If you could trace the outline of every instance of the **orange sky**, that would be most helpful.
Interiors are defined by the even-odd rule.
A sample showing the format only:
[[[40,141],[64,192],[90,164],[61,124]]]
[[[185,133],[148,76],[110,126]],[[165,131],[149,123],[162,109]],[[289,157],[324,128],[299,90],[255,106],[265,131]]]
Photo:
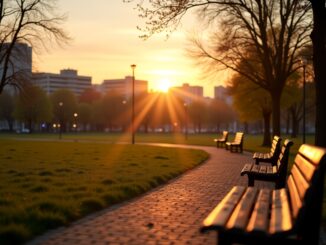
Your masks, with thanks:
[[[34,70],[37,71],[58,73],[60,69],[67,68],[77,69],[79,74],[92,76],[92,83],[101,83],[103,79],[122,78],[131,74],[130,64],[136,64],[135,78],[149,80],[149,90],[158,90],[167,86],[163,83],[169,83],[172,87],[187,83],[204,86],[204,92],[206,96],[213,96],[213,87],[222,84],[223,81],[210,82],[200,80],[202,76],[194,61],[187,57],[185,49],[187,42],[187,33],[194,30],[195,17],[188,15],[177,32],[173,33],[171,37],[166,41],[164,34],[155,36],[146,41],[139,39],[140,32],[135,27],[141,24],[142,20],[138,18],[138,13],[133,9],[134,5],[124,3],[120,0],[98,0],[94,1],[80,0],[58,0],[60,12],[67,13],[68,18],[64,26],[65,29],[73,39],[69,45],[63,48],[56,47],[49,52],[44,52],[34,57]]]

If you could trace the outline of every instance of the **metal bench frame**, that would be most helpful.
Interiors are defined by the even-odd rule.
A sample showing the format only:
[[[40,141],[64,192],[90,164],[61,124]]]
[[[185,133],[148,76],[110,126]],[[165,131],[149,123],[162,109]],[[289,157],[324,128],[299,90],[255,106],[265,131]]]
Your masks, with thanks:
[[[217,231],[218,235],[218,245],[235,243],[252,244],[310,244],[317,245],[319,241],[320,222],[322,209],[324,182],[324,177],[326,169],[326,149],[309,145],[302,145],[297,154],[289,177],[287,181],[287,187],[277,190],[259,189],[252,187],[237,186],[232,189],[207,217],[204,221],[201,229],[202,233],[211,230]]]
[[[275,188],[277,189],[285,187],[287,173],[288,165],[288,161],[290,150],[290,148],[294,143],[286,138],[283,145],[276,165],[275,166],[271,166],[251,164],[245,164],[245,165],[241,172],[241,176],[247,175],[248,179],[248,186],[254,186],[254,180],[270,181],[275,183]]]

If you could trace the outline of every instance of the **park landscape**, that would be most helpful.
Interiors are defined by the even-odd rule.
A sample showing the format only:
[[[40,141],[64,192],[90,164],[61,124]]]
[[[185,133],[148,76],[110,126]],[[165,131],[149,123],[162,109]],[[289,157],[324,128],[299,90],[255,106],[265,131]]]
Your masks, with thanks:
[[[251,160],[253,152],[269,152],[273,136],[278,135],[295,143],[290,149],[288,171],[291,186],[275,191],[271,186],[260,183],[256,186],[261,194],[267,185],[274,202],[277,195],[289,195],[290,205],[287,201],[270,207],[291,205],[290,223],[280,214],[285,231],[290,224],[296,224],[297,214],[309,199],[310,174],[312,170],[321,171],[316,165],[325,160],[304,149],[316,149],[323,153],[326,146],[326,116],[324,104],[326,89],[325,0],[285,0],[271,1],[251,0],[213,1],[158,1],[123,0],[124,10],[132,8],[140,24],[132,18],[130,23],[137,26],[141,40],[150,40],[164,33],[171,39],[188,15],[203,24],[201,32],[187,38],[186,56],[202,74],[203,80],[195,78],[191,68],[176,65],[181,62],[178,45],[159,57],[154,52],[165,45],[159,44],[145,47],[138,43],[130,50],[131,38],[116,40],[118,34],[137,36],[134,32],[123,28],[126,22],[109,19],[119,30],[112,29],[112,35],[99,27],[107,13],[108,4],[103,1],[88,7],[82,0],[78,10],[72,2],[58,6],[56,1],[38,0],[0,1],[0,227],[0,244],[22,244],[32,241],[42,245],[42,235],[59,228],[70,230],[93,217],[97,218],[123,210],[135,208],[143,201],[156,197],[159,210],[153,211],[154,207],[140,207],[143,217],[130,216],[137,222],[147,221],[136,226],[130,219],[117,217],[126,223],[126,229],[135,229],[134,234],[119,230],[115,235],[108,230],[101,231],[120,244],[138,244],[131,237],[137,233],[139,241],[201,244],[216,241],[199,233],[200,223],[215,205],[225,205],[229,187],[244,183],[239,167]],[[131,74],[126,95],[116,90],[98,91],[95,86],[78,93],[63,87],[47,93],[33,82],[31,63],[28,72],[20,67],[25,56],[20,47],[27,47],[30,52],[55,50],[54,46],[63,47],[71,45],[73,39],[63,26],[70,21],[59,10],[72,7],[79,18],[71,25],[77,30],[87,29],[89,23],[93,23],[93,33],[76,35],[78,41],[87,40],[80,46],[72,44],[71,52],[57,59],[55,64],[73,65],[86,69],[81,60],[97,60],[90,54],[95,53],[105,69],[122,70],[121,63]],[[208,88],[207,81],[220,83],[224,77],[223,96],[206,97],[186,89],[199,87],[186,83],[180,88],[172,80],[198,79],[198,83]],[[217,147],[214,141],[225,130],[230,132],[229,141],[238,132],[244,132],[243,152],[232,153]],[[325,196],[313,202],[308,208],[318,210],[322,206],[322,224],[311,222],[318,231],[303,238],[313,238],[313,243],[319,244],[319,228],[325,229]],[[152,80],[152,91],[134,92],[138,74]],[[286,232],[275,239],[268,230],[266,242],[284,242],[287,238]],[[189,225],[183,220],[179,223],[173,222],[183,215],[189,216],[188,211],[193,218]],[[106,34],[108,43],[105,49],[100,38],[96,38],[99,33]],[[163,220],[162,226],[146,219],[154,217]],[[124,55],[104,56],[105,52],[113,52],[117,50]],[[302,171],[300,164],[305,161],[312,165]],[[201,196],[201,192],[210,192],[215,187],[213,196]],[[85,243],[94,238],[85,230]],[[195,173],[199,173],[200,184],[190,186],[196,181]],[[173,65],[160,70],[158,66],[164,63]],[[77,70],[67,69],[63,73],[77,74]],[[75,49],[88,50],[81,56]],[[252,187],[235,187],[250,192]],[[310,144],[313,148],[299,148],[303,144]],[[171,193],[159,195],[171,186]],[[85,18],[84,11],[89,11],[89,22]],[[213,155],[219,160],[213,164],[211,160]],[[102,70],[96,70],[97,80]],[[293,242],[300,242],[300,234]],[[318,191],[324,188],[319,182]],[[294,156],[301,149],[300,157]],[[197,203],[191,203],[193,195]],[[151,217],[146,211],[156,214]],[[95,9],[99,16],[91,13]],[[292,191],[296,184],[297,193]],[[145,49],[154,56],[148,56]]]
[[[191,134],[186,140],[183,134],[136,134],[136,145],[129,145],[130,135],[99,133],[65,133],[60,140],[57,134],[3,134],[0,141],[1,147],[1,160],[0,211],[1,215],[0,226],[0,241],[4,244],[21,244],[40,234],[52,229],[68,225],[72,222],[85,216],[111,206],[139,196],[163,184],[185,172],[205,162],[209,156],[205,151],[190,149],[173,148],[173,144],[190,145],[202,145],[215,147],[214,134]],[[269,148],[261,146],[262,135],[247,135],[243,150],[252,152],[261,151],[266,152]],[[301,143],[301,139],[294,139],[294,146],[291,150],[290,163],[293,162],[294,155]],[[172,148],[145,145],[158,142],[168,144],[172,144]],[[313,143],[314,136],[307,136],[307,141]]]

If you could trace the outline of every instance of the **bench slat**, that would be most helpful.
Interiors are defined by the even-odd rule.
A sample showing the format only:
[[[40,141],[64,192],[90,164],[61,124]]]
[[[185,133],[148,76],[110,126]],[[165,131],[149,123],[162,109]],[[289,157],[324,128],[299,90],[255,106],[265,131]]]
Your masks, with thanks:
[[[295,184],[297,187],[298,192],[301,199],[302,200],[306,191],[309,186],[309,184],[304,177],[296,165],[297,164],[294,164],[291,171],[291,174],[293,177]]]
[[[272,195],[272,205],[271,212],[270,229],[270,233],[273,234],[280,232],[284,232],[290,230],[292,227],[292,221],[291,216],[290,209],[287,196],[286,189],[278,189],[280,190],[275,190]]]
[[[225,225],[234,209],[240,200],[245,190],[245,187],[241,186],[236,186],[231,189],[231,190],[215,208],[203,222],[203,228],[223,227]]]
[[[312,177],[313,173],[316,167],[307,160],[299,154],[298,153],[295,159],[295,162],[297,166],[301,171],[301,174],[302,172],[304,176],[309,182]]]
[[[282,163],[281,164],[280,158],[281,160],[284,156],[283,152],[282,151],[279,155],[279,157],[277,161],[277,164],[276,164],[278,168],[280,168]]]
[[[267,174],[276,174],[277,173],[277,169],[276,166],[267,166]]]
[[[314,147],[314,148],[308,145],[302,145],[299,150],[300,153],[310,160],[314,165],[318,165],[320,162],[325,153],[321,148]]]
[[[267,166],[260,166],[259,174],[260,173],[261,173],[265,174],[267,171]]]
[[[295,219],[297,216],[298,212],[302,205],[302,202],[296,186],[292,175],[290,175],[287,182],[287,186],[289,191],[290,196],[290,200],[292,209],[292,215]]]
[[[243,175],[248,172],[250,172],[251,168],[252,170],[253,164],[245,164],[245,165],[242,170],[241,173],[241,175]]]
[[[251,171],[257,173],[259,173],[260,167],[259,165],[255,165],[253,166]]]
[[[226,226],[229,229],[245,229],[249,221],[250,215],[253,209],[258,192],[258,189],[252,187],[248,187],[245,193],[242,197],[240,201],[234,210]]]
[[[251,216],[247,229],[248,232],[266,232],[268,231],[269,221],[269,210],[271,198],[271,190],[266,189],[262,189],[259,193],[254,210]]]
[[[273,166],[273,174],[275,174],[279,171],[278,170],[277,166]]]

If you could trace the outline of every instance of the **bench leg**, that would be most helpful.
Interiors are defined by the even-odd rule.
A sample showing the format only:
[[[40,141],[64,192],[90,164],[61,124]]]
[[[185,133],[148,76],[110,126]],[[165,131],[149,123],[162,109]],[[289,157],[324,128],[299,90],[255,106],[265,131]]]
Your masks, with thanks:
[[[281,180],[277,180],[275,183],[275,189],[280,189],[285,187],[285,181]]]
[[[254,178],[249,176],[248,174],[248,186],[254,186]]]
[[[229,235],[228,237],[225,233],[219,232],[218,232],[217,239],[217,244],[220,245],[230,245],[232,244],[232,240],[231,240]]]

